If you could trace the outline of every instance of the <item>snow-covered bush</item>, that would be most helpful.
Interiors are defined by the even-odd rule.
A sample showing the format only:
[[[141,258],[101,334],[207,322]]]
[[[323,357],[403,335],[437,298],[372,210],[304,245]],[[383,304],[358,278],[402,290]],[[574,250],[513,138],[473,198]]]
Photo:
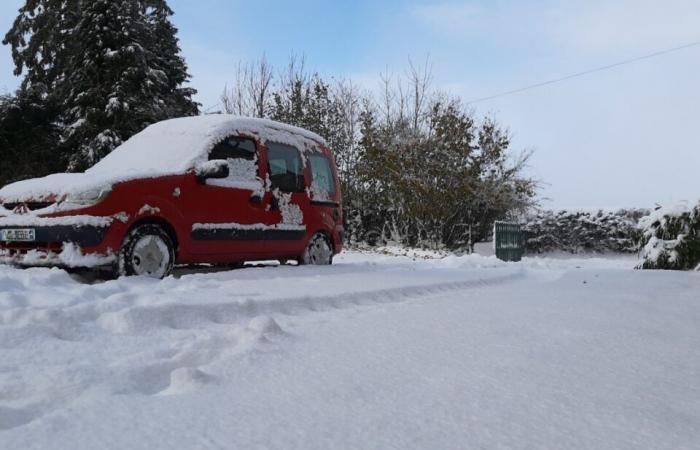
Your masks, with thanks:
[[[639,209],[621,209],[616,211],[606,210],[589,211],[581,210],[539,211],[527,217],[523,228],[526,252],[531,253],[564,252],[576,254],[585,252],[602,253],[612,252],[619,253],[633,253],[637,251],[640,235],[637,225],[640,218],[649,214],[649,210]]]
[[[638,266],[642,269],[700,270],[700,203],[693,207],[687,204],[680,204],[672,207],[660,208],[641,220],[639,224],[643,234],[642,251],[643,263]]]

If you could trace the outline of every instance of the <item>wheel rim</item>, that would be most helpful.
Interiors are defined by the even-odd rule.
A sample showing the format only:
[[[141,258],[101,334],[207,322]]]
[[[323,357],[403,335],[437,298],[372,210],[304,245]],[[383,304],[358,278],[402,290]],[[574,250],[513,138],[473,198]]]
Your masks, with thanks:
[[[146,276],[156,278],[163,278],[167,272],[171,257],[167,244],[159,236],[148,235],[140,238],[134,245],[131,257],[131,264],[135,275],[142,276]]]
[[[318,236],[311,242],[307,250],[307,260],[309,264],[318,265],[325,265],[329,263],[331,256],[331,250],[325,238]]]

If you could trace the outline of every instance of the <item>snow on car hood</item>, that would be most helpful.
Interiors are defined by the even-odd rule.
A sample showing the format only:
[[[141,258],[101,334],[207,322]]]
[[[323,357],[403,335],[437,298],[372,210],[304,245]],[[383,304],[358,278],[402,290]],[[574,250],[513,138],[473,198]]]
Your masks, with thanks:
[[[57,201],[69,194],[87,192],[96,189],[101,189],[110,186],[118,180],[114,177],[110,179],[103,176],[93,176],[83,173],[62,173],[40,178],[26,180],[14,183],[6,186],[0,190],[0,199],[3,203]]]
[[[254,135],[264,142],[267,140],[292,145],[304,152],[316,150],[326,142],[317,135],[302,129],[269,120],[246,118],[228,115],[208,115],[167,120],[150,126],[124,143],[85,173],[71,174],[57,174],[46,177],[17,182],[0,189],[0,201],[7,202],[40,201],[59,199],[69,194],[79,193],[110,186],[117,183],[131,180],[183,174],[192,169],[197,162],[205,160],[210,149],[227,137],[234,134]]]

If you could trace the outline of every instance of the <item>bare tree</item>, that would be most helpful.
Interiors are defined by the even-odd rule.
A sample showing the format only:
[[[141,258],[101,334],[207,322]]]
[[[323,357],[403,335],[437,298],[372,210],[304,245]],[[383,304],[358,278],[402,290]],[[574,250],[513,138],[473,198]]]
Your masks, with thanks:
[[[231,87],[226,86],[220,98],[223,109],[226,113],[243,116],[266,117],[271,102],[274,79],[273,69],[264,54],[260,59],[252,63],[238,62],[234,81]]]
[[[390,128],[393,123],[395,115],[394,112],[394,107],[397,96],[393,86],[393,78],[387,67],[386,72],[380,74],[381,85],[380,102],[379,100],[381,111],[384,117],[384,121]]]
[[[425,63],[422,69],[417,68],[409,57],[408,81],[411,90],[412,112],[411,110],[413,130],[417,131],[426,114],[427,97],[430,89],[430,85],[432,81],[432,69],[430,64],[429,57],[426,57]]]
[[[260,60],[248,67],[247,76],[248,94],[253,103],[253,116],[261,118],[265,117],[266,115],[270,100],[270,90],[273,79],[273,70],[264,53]]]
[[[235,79],[232,87],[225,86],[224,90],[220,98],[224,112],[241,116],[249,115],[250,111],[250,102],[245,88],[247,83],[248,70],[248,66],[239,61],[237,67]]]
[[[358,142],[360,138],[359,128],[360,100],[361,96],[358,87],[350,80],[338,80],[335,84],[332,93],[334,100],[337,105],[337,109],[341,119],[341,125],[342,129],[338,134],[343,136],[345,142],[336,149],[336,157],[340,171],[341,180],[347,192],[353,192],[353,181],[356,177],[355,170],[359,162]]]

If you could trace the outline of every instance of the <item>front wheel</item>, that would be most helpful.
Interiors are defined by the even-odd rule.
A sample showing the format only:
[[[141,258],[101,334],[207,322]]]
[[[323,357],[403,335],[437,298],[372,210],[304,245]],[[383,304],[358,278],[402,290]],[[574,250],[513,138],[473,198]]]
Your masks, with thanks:
[[[165,278],[172,272],[175,261],[175,254],[173,241],[168,234],[158,225],[146,224],[137,227],[130,231],[124,240],[118,259],[118,274],[122,276],[142,276],[159,279]]]
[[[332,264],[333,258],[333,251],[330,242],[326,236],[321,233],[316,233],[311,239],[299,261],[299,265],[328,265]]]

